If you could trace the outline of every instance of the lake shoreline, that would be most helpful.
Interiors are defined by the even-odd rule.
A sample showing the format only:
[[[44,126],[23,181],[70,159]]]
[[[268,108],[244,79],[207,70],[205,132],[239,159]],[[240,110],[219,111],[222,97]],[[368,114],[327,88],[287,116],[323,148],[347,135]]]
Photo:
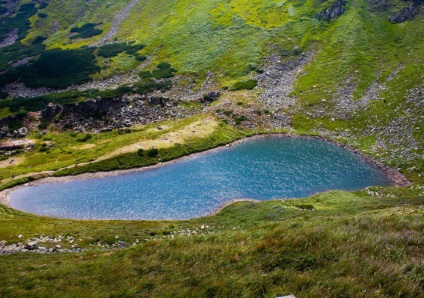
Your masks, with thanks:
[[[392,168],[380,162],[373,158],[366,155],[359,150],[348,145],[336,142],[330,139],[318,136],[308,136],[290,135],[279,133],[274,134],[259,134],[237,140],[225,145],[184,156],[165,162],[145,167],[122,170],[115,170],[106,172],[86,173],[72,176],[54,177],[47,177],[9,188],[0,192],[0,204],[2,204],[12,208],[10,201],[10,197],[11,193],[21,188],[33,186],[37,186],[43,184],[48,184],[63,183],[77,180],[100,179],[98,178],[110,177],[146,171],[168,165],[205,154],[223,150],[229,147],[236,146],[245,142],[248,141],[264,138],[281,138],[283,137],[297,139],[314,139],[323,141],[345,149],[357,155],[362,159],[378,168],[380,171],[384,172],[388,179],[397,187],[404,187],[410,184],[408,180],[399,172]],[[223,204],[206,216],[210,216],[214,215],[227,206],[235,202],[246,201],[251,201],[256,202],[259,200],[247,199],[235,199]]]

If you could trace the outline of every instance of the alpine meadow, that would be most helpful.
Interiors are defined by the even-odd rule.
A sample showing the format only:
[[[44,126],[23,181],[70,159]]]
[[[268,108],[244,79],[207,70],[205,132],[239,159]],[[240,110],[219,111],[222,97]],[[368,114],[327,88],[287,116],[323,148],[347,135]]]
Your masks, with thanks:
[[[424,0],[125,0],[1,0],[0,9],[0,297],[424,297]],[[50,205],[46,189],[53,185],[64,192],[81,182],[89,186],[71,189],[82,196],[79,201],[67,197],[67,204],[83,209],[89,217],[65,216],[65,205]],[[182,206],[185,211],[202,209],[187,196],[172,195],[199,188],[210,197],[208,210],[196,216],[183,217],[173,206]],[[102,193],[98,182],[137,178],[147,183],[141,191],[117,187]],[[332,149],[318,164],[321,145],[287,148],[274,140],[299,139],[309,144],[327,143]],[[97,208],[112,209],[109,197],[117,198],[132,216],[117,212],[99,220]],[[174,168],[195,178],[177,184],[164,182],[161,172],[172,176]],[[142,212],[144,202],[151,207],[171,208],[175,217]],[[302,188],[310,197],[283,196],[288,187]],[[367,177],[362,170],[379,176],[361,188],[354,181]],[[223,164],[203,171],[209,155]],[[344,187],[320,186],[344,176]],[[265,142],[251,150],[245,149],[251,140]],[[341,151],[352,164],[335,160]],[[275,169],[292,174],[289,183]],[[46,213],[31,212],[30,204],[35,204]],[[26,197],[18,202],[18,191],[26,191]],[[227,185],[221,189],[207,189],[208,185]],[[160,202],[148,197],[151,192],[162,198]],[[196,160],[199,173],[188,167]],[[300,163],[285,162],[279,154],[291,161],[305,159]],[[60,203],[60,191],[50,195]],[[236,148],[241,156],[225,154]]]

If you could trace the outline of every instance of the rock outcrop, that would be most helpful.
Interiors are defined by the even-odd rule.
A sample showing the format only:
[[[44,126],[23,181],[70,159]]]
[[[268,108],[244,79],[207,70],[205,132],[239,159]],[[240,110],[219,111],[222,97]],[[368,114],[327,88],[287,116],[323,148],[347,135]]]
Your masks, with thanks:
[[[424,7],[418,5],[414,3],[410,3],[409,6],[397,12],[392,16],[391,15],[388,19],[392,24],[405,22],[406,21],[412,20],[416,15],[424,13]]]
[[[323,10],[317,14],[317,19],[320,20],[325,20],[329,21],[344,13],[345,9],[344,8],[345,3],[341,0],[337,0],[330,8],[327,8]]]
[[[56,127],[67,129],[82,130],[94,130],[107,131],[116,128],[128,127],[134,124],[145,124],[168,119],[172,119],[190,116],[199,111],[178,105],[178,101],[163,97],[157,96],[133,95],[126,95],[119,98],[107,98],[89,99],[80,103],[63,105],[50,103],[41,113],[42,118],[41,121],[47,124],[53,122]]]

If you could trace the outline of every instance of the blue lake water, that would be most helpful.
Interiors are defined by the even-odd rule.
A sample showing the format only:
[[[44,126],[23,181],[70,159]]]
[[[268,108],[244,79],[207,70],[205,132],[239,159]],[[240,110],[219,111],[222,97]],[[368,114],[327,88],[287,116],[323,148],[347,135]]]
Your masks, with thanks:
[[[374,185],[391,185],[387,176],[373,165],[347,150],[326,142],[314,139],[280,137],[272,137],[251,139],[232,146],[186,158],[157,168],[110,177],[82,180],[53,184],[45,184],[18,189],[11,194],[11,206],[17,209],[36,214],[65,218],[88,219],[187,219],[207,215],[223,204],[234,199],[249,198],[260,200],[307,197],[318,192],[337,189],[344,190],[357,190]]]

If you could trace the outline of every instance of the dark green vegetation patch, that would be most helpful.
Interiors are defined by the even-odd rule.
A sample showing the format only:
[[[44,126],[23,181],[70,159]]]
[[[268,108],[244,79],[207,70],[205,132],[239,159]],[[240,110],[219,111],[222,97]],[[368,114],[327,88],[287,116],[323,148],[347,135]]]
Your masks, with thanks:
[[[0,85],[4,85],[10,83],[20,80],[30,87],[35,88],[43,86],[54,88],[64,88],[72,84],[80,84],[88,81],[92,78],[90,76],[101,70],[95,63],[94,48],[83,48],[74,50],[67,50],[55,49],[44,52],[34,63],[16,68],[8,72],[1,77]]]
[[[250,80],[246,81],[240,82],[235,83],[231,89],[230,89],[231,91],[244,90],[250,90],[254,89],[257,86],[258,82],[257,80]]]
[[[139,45],[135,45],[123,42],[124,43],[117,43],[109,44],[102,46],[98,49],[97,55],[104,58],[110,58],[124,52],[130,55],[135,55],[138,51],[142,50],[145,46],[140,44]]]
[[[87,38],[88,38],[99,35],[103,33],[103,30],[96,28],[97,24],[98,26],[100,24],[91,23],[87,23],[80,27],[75,27],[70,30],[71,33],[76,33],[70,37],[70,39]]]
[[[6,47],[0,48],[0,71],[4,71],[11,67],[15,63],[26,57],[33,57],[38,55],[45,50],[45,47],[37,38],[33,41],[37,42],[31,46],[27,46],[22,44],[18,42]],[[0,86],[8,82],[7,80],[8,74],[4,75],[0,75]]]
[[[0,15],[6,14],[8,11],[9,10],[5,7],[0,5]]]
[[[156,68],[152,71],[151,72],[147,71],[143,71],[139,73],[139,77],[143,79],[145,78],[149,78],[153,77],[157,79],[169,78],[173,77],[176,70],[168,63],[165,62],[158,64]]]
[[[18,29],[18,40],[23,39],[26,35],[28,30],[31,28],[29,18],[37,13],[37,9],[33,3],[26,4],[22,4],[15,16],[2,19],[0,19],[0,40],[5,39],[13,30]]]

